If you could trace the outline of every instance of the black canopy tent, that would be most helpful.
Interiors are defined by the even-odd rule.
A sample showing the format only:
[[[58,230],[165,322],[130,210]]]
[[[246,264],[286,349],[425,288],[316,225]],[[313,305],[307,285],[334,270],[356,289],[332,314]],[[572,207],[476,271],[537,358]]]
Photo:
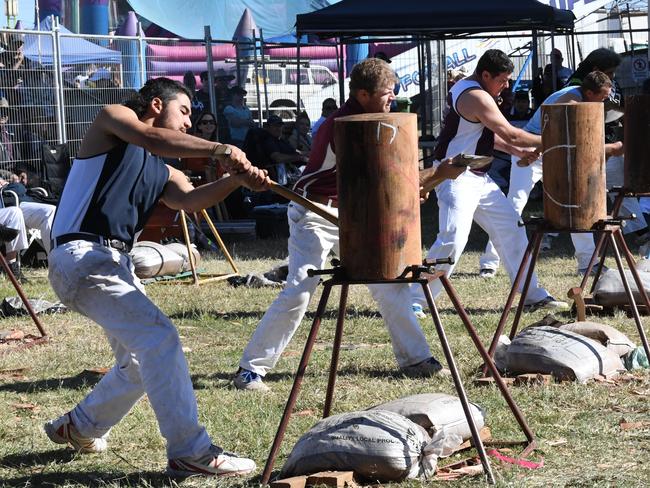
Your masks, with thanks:
[[[575,19],[573,12],[559,9],[541,3],[536,0],[344,0],[312,13],[297,15],[296,30],[298,39],[305,34],[317,35],[323,38],[339,38],[342,44],[349,43],[362,36],[411,36],[417,40],[442,40],[449,38],[489,32],[532,31],[533,43],[533,71],[537,71],[536,41],[537,31],[545,31],[554,34],[568,34],[572,32]],[[422,65],[426,51],[422,49],[419,53],[421,79],[427,79]],[[424,98],[424,83],[420,83],[421,94]],[[340,84],[342,89],[342,70],[339,70]],[[427,121],[423,120],[423,135]],[[298,58],[300,55],[300,45],[298,41]]]
[[[563,10],[539,3],[537,0],[428,0],[344,0],[333,5],[311,13],[297,15],[296,29],[298,36],[305,34],[314,34],[324,37],[339,37],[369,35],[411,35],[432,38],[442,38],[453,35],[503,31],[541,30],[553,32],[568,31],[572,29],[575,17],[571,11]]]

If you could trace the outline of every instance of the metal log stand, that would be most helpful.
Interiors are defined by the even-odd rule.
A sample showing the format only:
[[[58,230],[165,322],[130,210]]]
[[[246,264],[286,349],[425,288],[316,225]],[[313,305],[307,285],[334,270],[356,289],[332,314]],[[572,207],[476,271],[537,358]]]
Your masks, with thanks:
[[[295,406],[300,389],[331,291],[334,286],[342,286],[328,383],[323,413],[323,418],[330,415],[333,399],[349,286],[357,284],[406,284],[417,283],[422,286],[434,324],[437,333],[471,432],[473,444],[477,450],[489,482],[494,484],[495,480],[485,449],[472,415],[466,393],[439,315],[431,294],[426,277],[421,277],[422,273],[432,274],[435,278],[440,280],[458,315],[461,319],[475,346],[491,373],[500,391],[526,438],[524,450],[522,454],[522,458],[535,449],[536,444],[534,435],[500,375],[493,361],[481,342],[477,333],[451,284],[443,272],[436,272],[431,265],[449,263],[450,258],[432,263],[425,263],[425,266],[409,266],[397,279],[367,280],[348,279],[344,267],[339,267],[329,270],[311,270],[308,275],[332,275],[324,283],[324,288],[287,402],[262,475],[261,484],[268,484],[289,421]]]
[[[542,239],[544,234],[562,232],[577,233],[594,233],[599,234],[599,240],[586,272],[580,286],[584,290],[600,249],[605,244],[609,244],[613,252],[639,334],[642,343],[646,353],[650,358],[650,352],[647,339],[632,290],[625,274],[619,247],[623,250],[625,257],[646,307],[650,310],[650,303],[636,268],[634,259],[625,242],[621,229],[621,219],[602,220],[593,225],[593,229],[588,230],[580,229],[557,229],[552,227],[543,219],[531,219],[526,225],[534,226],[534,231],[524,255],[488,351],[490,357],[493,358],[499,339],[504,329],[520,283],[528,265],[528,270],[509,336],[510,340],[515,337],[524,306],[524,298],[527,294],[531,280],[537,261]],[[604,260],[604,256],[600,262],[591,291],[600,277]],[[482,373],[487,374],[489,368],[485,365]]]

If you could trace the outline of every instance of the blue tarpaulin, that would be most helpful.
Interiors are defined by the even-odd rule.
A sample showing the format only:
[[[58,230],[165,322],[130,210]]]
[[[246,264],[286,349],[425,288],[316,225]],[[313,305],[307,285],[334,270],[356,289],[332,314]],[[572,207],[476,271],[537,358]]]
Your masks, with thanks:
[[[61,41],[61,57],[63,66],[94,63],[99,64],[121,64],[121,53],[101,46],[81,38],[62,36]],[[23,51],[26,58],[46,66],[52,65],[54,60],[52,36],[32,34],[25,36]],[[52,21],[50,17],[40,23],[40,31],[52,31]],[[65,33],[71,32],[61,25],[60,32]]]
[[[189,2],[185,0],[127,0],[134,11],[139,15],[180,37],[191,39],[204,38],[204,25],[210,25],[213,39],[231,39],[245,8],[250,10],[257,26],[262,29],[266,39],[291,33],[294,29],[297,14],[310,12],[329,5],[339,0],[194,0]]]

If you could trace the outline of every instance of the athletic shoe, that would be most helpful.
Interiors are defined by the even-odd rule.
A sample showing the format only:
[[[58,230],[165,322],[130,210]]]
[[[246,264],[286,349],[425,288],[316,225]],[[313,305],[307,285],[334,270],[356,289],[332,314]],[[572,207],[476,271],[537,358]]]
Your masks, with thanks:
[[[528,304],[524,306],[524,312],[533,312],[540,309],[559,311],[565,311],[570,309],[569,303],[562,301],[558,300],[553,297],[549,295],[541,300],[532,304]]]
[[[262,376],[258,374],[240,367],[235,375],[233,382],[235,387],[240,390],[257,391],[265,392],[270,391],[270,388],[265,385],[262,380]]]
[[[496,270],[494,269],[488,268],[484,268],[480,270],[479,275],[481,278],[488,279],[494,278],[496,275]]]
[[[552,247],[552,244],[554,237],[548,234],[545,234],[542,238],[541,244],[540,247],[540,251],[550,251]]]
[[[587,267],[583,268],[579,268],[577,272],[579,276],[584,276],[587,270]],[[596,263],[592,268],[590,274],[590,276],[595,276],[596,273],[598,268],[598,264]],[[603,266],[603,268],[601,274],[606,272],[609,268],[607,266]]]
[[[422,305],[415,303],[413,304],[412,305],[412,309],[413,313],[417,318],[422,319],[427,317],[427,316],[423,309]]]
[[[105,451],[107,448],[106,436],[98,438],[85,437],[81,435],[73,424],[69,412],[56,419],[49,421],[43,426],[46,434],[50,440],[58,444],[68,444],[81,453],[97,453]]]
[[[416,364],[401,368],[401,372],[405,375],[411,377],[430,377],[436,375],[446,376],[450,374],[449,370],[443,367],[433,356]]]
[[[181,458],[169,459],[167,467],[166,474],[173,476],[185,477],[194,476],[231,476],[245,475],[250,473],[256,469],[256,465],[254,461],[250,459],[241,457],[233,453],[226,452],[222,448],[212,445],[207,453],[203,456],[195,458],[185,457]]]

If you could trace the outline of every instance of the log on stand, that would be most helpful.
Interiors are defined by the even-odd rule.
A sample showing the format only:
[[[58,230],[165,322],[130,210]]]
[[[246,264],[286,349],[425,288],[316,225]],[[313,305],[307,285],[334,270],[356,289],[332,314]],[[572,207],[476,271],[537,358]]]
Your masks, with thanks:
[[[586,103],[542,105],[543,178],[544,198],[544,216],[549,226],[559,229],[577,229],[590,230],[596,222],[606,219],[605,156],[604,149],[604,128],[602,103]]]
[[[339,214],[341,264],[350,279],[393,279],[400,275],[407,266],[420,263],[422,259],[422,250],[420,234],[420,216],[417,132],[417,118],[414,114],[398,113],[383,114],[364,114],[338,118],[335,127],[335,142],[337,153],[337,172],[340,209],[346,209]]]

